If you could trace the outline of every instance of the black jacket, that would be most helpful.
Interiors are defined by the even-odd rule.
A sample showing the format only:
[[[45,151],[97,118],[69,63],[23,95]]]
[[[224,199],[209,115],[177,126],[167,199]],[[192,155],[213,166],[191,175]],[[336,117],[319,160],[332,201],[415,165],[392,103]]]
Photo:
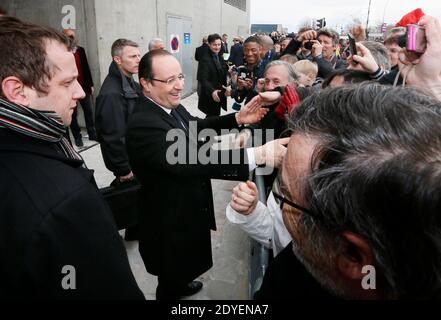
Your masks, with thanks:
[[[125,135],[128,116],[132,113],[136,101],[141,91],[139,84],[134,81],[131,87],[128,78],[121,73],[115,62],[112,62],[109,68],[109,73],[104,81],[99,94],[96,100],[96,108],[95,123],[98,139],[101,145],[101,152],[107,169],[113,172],[115,176],[123,176],[129,174],[131,170],[128,160],[125,143]]]
[[[331,61],[327,61],[322,55],[311,59],[311,61],[316,62],[318,66],[318,77],[325,79],[327,77],[336,69],[345,68],[346,64],[345,60],[337,58],[338,57],[334,56]],[[301,46],[301,42],[296,40],[292,40],[288,45],[284,52],[283,52],[282,56],[286,54],[291,54],[296,55],[297,51]]]
[[[195,53],[195,60],[199,62],[204,56],[208,55],[209,51],[210,51],[209,47],[207,43],[203,43],[201,46],[196,48]]]
[[[201,146],[195,138],[192,132],[179,136],[181,144],[176,143],[177,136],[170,135],[172,141],[167,141],[167,135],[171,129],[180,128],[178,122],[148,98],[141,96],[128,123],[127,142],[128,152],[133,171],[142,184],[141,209],[139,225],[140,249],[147,272],[161,276],[177,283],[189,282],[210,268],[212,264],[210,229],[215,229],[215,222],[211,184],[210,179],[243,180],[247,179],[249,174],[244,150],[226,151],[210,151],[211,157],[221,163],[221,159],[237,159],[237,164],[202,164],[196,156],[192,162],[187,158],[201,150]],[[208,128],[213,128],[219,132],[221,128],[229,129],[237,128],[234,114],[201,120],[191,116],[182,105],[176,109],[188,127],[190,120],[197,121],[199,131]],[[175,163],[166,157],[176,155],[174,150],[178,148],[178,155],[187,160],[183,163]]]
[[[256,292],[254,299],[259,300],[288,300],[295,301],[308,299],[309,300],[313,299],[318,300],[334,300],[338,299],[321,286],[321,285],[309,272],[293,253],[292,242],[279,253],[269,265],[268,269],[266,270],[260,290]]]
[[[329,61],[325,59],[322,55],[321,55],[317,57],[313,57],[312,61],[317,63],[318,67],[318,74],[317,76],[324,79],[328,77],[334,70],[339,69],[346,68],[347,66],[345,60],[339,58],[334,55],[332,59]]]
[[[269,61],[261,60],[251,71],[248,67],[249,78],[253,80],[253,85],[252,89],[249,90],[245,89],[241,90],[237,89],[232,91],[231,97],[237,101],[235,102],[242,103],[245,99],[245,104],[247,104],[252,98],[258,94],[255,88],[257,84],[258,79],[263,78],[264,78],[264,74],[266,66],[268,62]]]
[[[242,66],[244,63],[244,58],[243,45],[239,43],[235,43],[231,48],[231,51],[230,56],[228,60],[230,62],[234,65],[238,67],[238,66]]]
[[[220,108],[226,110],[227,104],[227,99],[224,92],[223,86],[226,86],[227,80],[227,76],[226,76],[228,68],[224,60],[219,56],[219,60],[222,69],[217,68],[212,54],[207,54],[199,63],[198,69],[199,73],[200,91],[198,105],[199,110],[207,114],[220,114]],[[214,101],[211,94],[216,90],[223,90],[220,96],[221,101],[219,103]],[[213,110],[217,110],[214,113]]]
[[[143,293],[139,289],[131,271],[125,249],[108,207],[102,198],[95,184],[92,171],[82,167],[83,161],[70,160],[57,152],[50,143],[41,142],[6,130],[0,129],[0,217],[0,299],[143,299]],[[72,275],[71,271],[62,273],[64,265],[75,267],[76,283],[76,290],[64,290],[62,286],[63,277]]]

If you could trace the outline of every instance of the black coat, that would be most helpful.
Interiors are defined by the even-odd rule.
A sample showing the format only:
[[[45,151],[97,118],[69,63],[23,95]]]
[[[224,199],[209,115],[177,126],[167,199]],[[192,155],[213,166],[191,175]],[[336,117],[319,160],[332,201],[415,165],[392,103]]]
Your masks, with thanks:
[[[46,143],[13,133],[4,129],[0,129],[0,216],[0,267],[2,280],[0,284],[0,299],[30,298],[47,299],[144,299],[143,295],[137,285],[130,268],[125,248],[119,235],[108,206],[103,200],[95,184],[92,171],[82,167],[83,161],[69,160],[57,152],[50,143]],[[73,266],[76,271],[76,290],[63,290],[61,283],[67,273],[62,273],[63,266]]]
[[[345,60],[338,58],[335,55],[331,60],[331,61],[326,60],[323,56],[319,56],[319,57],[313,59],[312,61],[317,63],[318,67],[318,74],[317,76],[324,79],[328,77],[334,70],[346,68],[347,67],[346,62]]]
[[[211,184],[210,179],[244,180],[248,178],[248,165],[242,164],[246,162],[244,150],[226,151],[211,151],[211,155],[220,162],[221,156],[231,160],[233,152],[238,159],[238,164],[201,164],[195,160],[195,164],[177,163],[169,163],[166,156],[168,151],[174,154],[175,138],[170,141],[166,139],[169,130],[180,127],[177,121],[149,99],[141,96],[129,121],[127,136],[128,152],[133,171],[142,184],[141,211],[139,224],[140,249],[147,271],[152,274],[161,276],[177,283],[189,282],[209,269],[212,265],[210,229],[215,229],[215,222]],[[176,109],[187,126],[190,120],[197,121],[198,131],[205,128],[224,129],[238,128],[234,114],[201,120],[191,116],[182,105]],[[191,132],[180,137],[183,149],[179,154],[189,156],[189,147],[193,150],[191,155],[202,147]]]
[[[133,88],[129,83],[128,78],[122,75],[115,62],[112,62],[109,68],[109,73],[103,83],[96,101],[95,126],[96,126],[98,141],[100,142],[103,159],[107,169],[113,172],[115,176],[123,176],[129,174],[131,170],[128,159],[125,143],[125,136],[128,117],[132,112],[135,104],[140,92],[140,85],[133,80]]]
[[[270,263],[265,273],[261,288],[255,294],[254,299],[259,300],[289,300],[293,301],[304,300],[334,300],[338,299],[321,286],[321,285],[309,272],[293,253],[292,242],[283,249]]]
[[[208,45],[207,43],[203,43],[201,46],[196,48],[195,53],[195,60],[199,62],[200,60],[201,62],[202,58],[209,54],[210,50]]]
[[[228,60],[230,62],[234,65],[238,67],[244,65],[244,58],[243,45],[239,43],[235,43],[231,48],[231,51],[230,56]]]
[[[198,67],[200,88],[198,104],[199,111],[200,110],[208,115],[220,115],[220,108],[226,110],[227,104],[227,99],[224,92],[223,86],[226,86],[227,76],[226,76],[228,68],[224,60],[219,56],[219,60],[222,69],[217,68],[212,54],[208,54],[200,61]],[[223,90],[220,96],[221,102],[215,102],[212,97],[212,93],[216,90]]]

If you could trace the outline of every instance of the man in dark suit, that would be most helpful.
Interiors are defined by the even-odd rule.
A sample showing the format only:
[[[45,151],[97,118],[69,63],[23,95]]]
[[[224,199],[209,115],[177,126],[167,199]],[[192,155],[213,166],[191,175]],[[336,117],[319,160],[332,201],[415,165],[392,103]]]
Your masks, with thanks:
[[[200,89],[198,104],[198,108],[207,115],[207,117],[220,115],[220,108],[226,110],[227,106],[227,97],[230,93],[225,88],[226,84],[228,67],[224,61],[219,55],[221,48],[221,37],[217,34],[211,34],[208,38],[209,53],[199,62],[199,77],[198,77]]]
[[[220,54],[223,58],[223,54],[227,54],[229,53],[228,42],[228,36],[227,34],[223,34],[222,37]]]
[[[234,37],[235,38],[233,40],[234,44],[231,48],[230,56],[228,60],[229,62],[238,67],[243,65],[244,63],[244,50],[241,38],[239,37]]]
[[[182,296],[194,294],[202,288],[202,283],[193,280],[212,267],[211,240],[210,230],[216,230],[210,178],[240,180],[247,178],[250,170],[256,165],[265,163],[270,166],[273,159],[268,153],[269,147],[265,146],[252,149],[220,150],[205,147],[197,137],[203,129],[212,128],[218,133],[223,129],[232,129],[246,123],[256,123],[266,113],[265,109],[258,108],[253,111],[248,105],[238,113],[204,119],[198,119],[190,115],[181,104],[181,94],[184,87],[184,78],[180,64],[172,54],[163,50],[155,50],[146,54],[140,62],[139,75],[142,93],[129,120],[127,135],[127,146],[131,167],[142,184],[141,193],[141,210],[139,226],[139,250],[147,271],[158,276],[157,299],[176,299]],[[270,147],[276,149],[276,156],[284,154],[286,150],[282,145],[282,141],[277,141]]]
[[[197,77],[198,83],[197,87],[197,91],[198,97],[201,93],[201,88],[199,80],[200,76],[200,63],[199,63],[205,56],[209,54],[210,50],[208,45],[208,41],[207,37],[203,37],[203,41],[202,45],[196,48],[195,53],[195,60],[198,61]]]
[[[23,22],[11,17],[0,17],[0,43],[2,43],[0,77],[0,191],[2,197],[0,208],[0,237],[1,249],[0,268],[1,272],[0,299],[143,299],[130,268],[126,252],[108,207],[100,195],[93,177],[93,171],[85,168],[83,161],[64,136],[77,102],[85,96],[77,78],[78,73],[70,41],[64,34],[53,29]]]
[[[83,47],[76,45],[74,49],[74,54],[78,72],[78,81],[82,87],[86,95],[83,99],[78,101],[83,109],[89,140],[97,140],[94,122],[94,119],[92,107],[92,102],[91,98],[94,91],[94,85],[90,69],[85,51]],[[82,139],[81,130],[78,124],[77,117],[77,110],[76,108],[72,116],[71,130],[77,147],[83,147],[84,145]],[[75,32],[71,29],[65,29],[64,33],[76,43]]]

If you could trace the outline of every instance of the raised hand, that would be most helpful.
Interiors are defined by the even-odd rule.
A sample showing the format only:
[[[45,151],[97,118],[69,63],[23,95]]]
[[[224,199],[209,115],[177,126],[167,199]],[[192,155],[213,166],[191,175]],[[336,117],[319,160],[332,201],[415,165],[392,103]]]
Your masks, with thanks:
[[[366,71],[364,72],[373,73],[377,71],[379,67],[377,63],[371,53],[370,50],[360,43],[356,43],[357,50],[357,54],[348,58],[349,65],[348,69],[353,70]],[[353,61],[358,62],[356,65]]]
[[[254,148],[255,159],[257,165],[265,165],[269,167],[275,168],[279,168],[281,166],[282,162],[287,150],[286,146],[289,142],[290,138],[286,138],[278,139],[268,142],[262,146]]]
[[[237,186],[233,188],[232,199],[230,203],[231,207],[236,211],[241,214],[248,215],[253,212],[257,205],[258,201],[258,191],[256,185],[250,181],[245,182],[247,183],[241,182]]]
[[[419,23],[420,27],[424,27],[427,43],[426,51],[420,56],[418,60],[411,61],[400,59],[403,64],[400,64],[400,70],[404,77],[406,75],[406,83],[412,85],[423,87],[429,90],[441,101],[441,65],[439,62],[441,55],[441,26],[439,20],[434,17],[425,15],[427,16],[422,17]]]
[[[255,101],[252,104],[251,101],[248,103],[243,107],[241,109],[237,114],[236,112],[236,118],[238,125],[247,124],[251,124],[259,122],[267,113],[269,109],[261,107],[263,106]]]

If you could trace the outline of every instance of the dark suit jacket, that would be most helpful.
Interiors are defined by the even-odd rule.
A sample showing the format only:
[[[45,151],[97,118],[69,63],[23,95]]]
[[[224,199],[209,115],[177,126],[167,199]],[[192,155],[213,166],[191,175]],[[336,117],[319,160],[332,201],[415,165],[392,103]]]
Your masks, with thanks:
[[[130,268],[126,251],[110,211],[100,194],[93,179],[93,171],[82,167],[83,161],[66,159],[51,143],[42,142],[0,128],[0,193],[2,197],[0,201],[0,267],[2,280],[0,284],[0,299],[145,299],[137,285]],[[74,266],[76,273],[76,290],[66,290],[62,289],[62,281],[68,272],[62,273],[63,266]]]
[[[224,53],[229,53],[228,44],[229,43],[223,43],[225,42],[221,41],[221,49],[219,54],[221,55],[219,56],[223,56]]]
[[[228,62],[229,61],[234,65],[238,67],[238,66],[242,66],[244,63],[244,58],[243,45],[239,43],[235,43],[231,48],[231,52],[230,55]]]
[[[129,120],[127,136],[127,144],[130,163],[135,174],[142,184],[141,199],[141,210],[139,226],[140,250],[148,272],[178,283],[189,282],[210,268],[212,264],[210,229],[215,229],[215,222],[211,184],[209,179],[246,180],[249,173],[244,150],[226,151],[208,151],[211,157],[220,161],[221,157],[237,157],[238,164],[202,164],[196,157],[191,165],[188,161],[189,155],[195,155],[202,147],[192,134],[182,134],[178,137],[171,134],[167,142],[167,135],[171,129],[180,128],[178,122],[148,98],[142,96],[138,101],[134,111]],[[233,114],[201,120],[190,115],[182,105],[177,110],[184,122],[197,121],[198,131],[207,128],[215,128],[218,132],[222,128],[238,128]],[[185,163],[174,163],[167,160],[167,152],[171,158],[179,146],[178,155],[188,159]],[[181,144],[175,142],[180,140]]]
[[[219,61],[222,69],[219,70],[216,66],[212,54],[208,54],[199,62],[199,78],[200,88],[198,104],[198,108],[203,112],[207,114],[220,114],[220,110],[221,106],[226,111],[227,99],[223,93],[220,97],[221,99],[220,103],[214,101],[212,97],[212,92],[215,90],[223,90],[222,86],[226,86],[226,76],[228,67],[220,56]]]

